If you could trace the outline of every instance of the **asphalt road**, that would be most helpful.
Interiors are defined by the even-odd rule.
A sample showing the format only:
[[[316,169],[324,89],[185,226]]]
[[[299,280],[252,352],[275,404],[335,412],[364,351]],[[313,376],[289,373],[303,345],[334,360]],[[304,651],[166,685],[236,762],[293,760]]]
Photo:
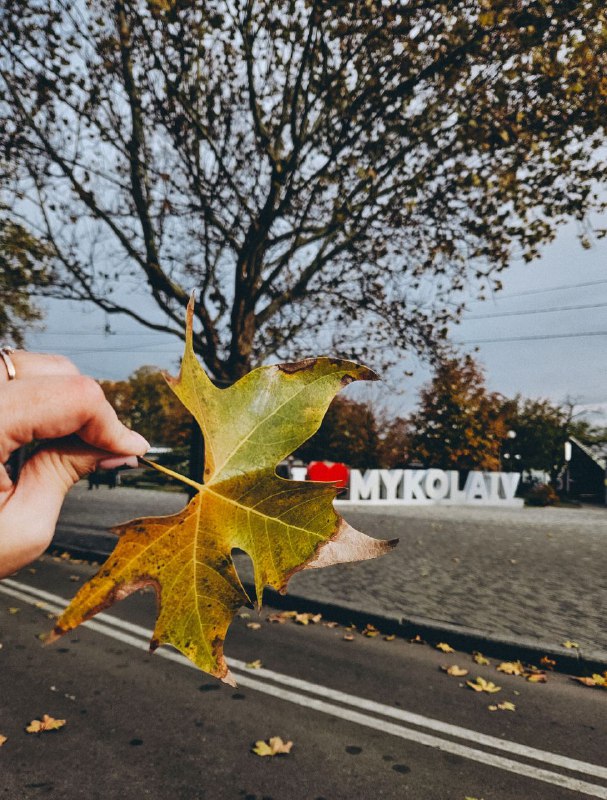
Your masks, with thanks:
[[[607,798],[607,760],[604,748],[607,690],[586,688],[562,675],[550,674],[545,685],[497,672],[495,663],[478,667],[466,653],[444,654],[428,646],[355,634],[352,641],[345,640],[343,627],[270,623],[264,610],[257,631],[247,627],[257,616],[236,619],[225,647],[240,687],[232,689],[190,667],[173,651],[164,647],[150,657],[144,639],[153,622],[155,600],[150,593],[134,595],[110,612],[45,648],[38,636],[53,625],[48,613],[59,609],[93,570],[89,566],[47,556],[0,585],[0,733],[8,738],[0,750],[0,799],[21,800],[43,797],[95,800],[150,798],[157,800],[347,800],[385,798],[416,800],[539,800],[567,800],[580,797]],[[477,694],[465,686],[464,679],[446,676],[439,666],[455,663],[503,687],[497,695]],[[294,742],[290,755],[263,759],[250,752],[254,741],[275,736]],[[35,735],[24,732],[26,724],[45,713],[67,721],[62,730]],[[488,711],[488,704],[508,700],[516,703],[516,711]],[[261,659],[262,669],[247,669],[245,662]]]
[[[464,626],[499,637],[529,637],[557,647],[565,640],[575,640],[589,660],[603,661],[607,652],[607,627],[604,623],[604,610],[607,606],[607,508],[562,509],[405,506],[386,511],[378,507],[363,509],[342,505],[339,510],[355,527],[379,538],[400,538],[400,545],[386,557],[369,562],[298,573],[289,584],[291,594],[389,616],[422,617],[433,622]],[[136,516],[174,513],[185,504],[186,495],[128,489],[88,491],[81,482],[68,497],[58,525],[58,539],[86,543],[92,534],[103,537],[110,526]],[[247,558],[241,558],[237,565],[245,579],[252,574]]]

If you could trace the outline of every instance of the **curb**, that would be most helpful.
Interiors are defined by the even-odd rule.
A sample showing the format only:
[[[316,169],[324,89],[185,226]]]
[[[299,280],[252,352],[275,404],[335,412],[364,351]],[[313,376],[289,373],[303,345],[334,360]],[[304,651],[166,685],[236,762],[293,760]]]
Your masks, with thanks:
[[[384,634],[393,635],[409,640],[419,635],[426,643],[433,645],[446,640],[454,649],[470,653],[480,651],[486,656],[508,661],[517,660],[539,666],[542,656],[556,662],[552,670],[576,676],[584,676],[607,671],[607,652],[598,650],[571,649],[532,637],[516,636],[489,632],[423,617],[382,614],[367,612],[342,604],[327,602],[293,594],[281,594],[267,587],[264,591],[264,604],[274,608],[321,614],[324,618],[345,625],[354,625],[359,629],[364,629],[366,625],[372,625]],[[108,550],[97,549],[77,543],[63,542],[59,539],[53,539],[46,553],[61,551],[90,562],[103,562],[109,554]],[[255,587],[251,582],[243,581],[243,586],[250,597],[255,597]]]

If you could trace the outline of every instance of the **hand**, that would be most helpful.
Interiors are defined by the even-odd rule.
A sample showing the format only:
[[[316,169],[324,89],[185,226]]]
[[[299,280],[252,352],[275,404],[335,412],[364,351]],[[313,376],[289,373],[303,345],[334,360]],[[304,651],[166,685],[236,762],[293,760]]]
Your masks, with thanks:
[[[99,466],[117,466],[116,455],[119,463],[136,462],[136,456],[144,454],[150,447],[144,438],[124,426],[106,399],[100,386],[91,378],[80,375],[75,367],[67,358],[16,351],[11,357],[16,370],[16,379],[9,381],[4,365],[0,359],[0,578],[10,574],[39,556],[51,541],[65,494],[81,477]],[[25,464],[15,485],[3,465],[14,451],[35,440],[45,440],[43,445]]]

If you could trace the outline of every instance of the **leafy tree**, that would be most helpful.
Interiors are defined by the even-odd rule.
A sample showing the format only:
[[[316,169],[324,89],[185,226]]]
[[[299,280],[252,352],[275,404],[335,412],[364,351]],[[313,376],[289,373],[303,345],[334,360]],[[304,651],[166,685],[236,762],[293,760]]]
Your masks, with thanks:
[[[0,340],[8,339],[18,346],[23,346],[24,327],[42,319],[42,313],[31,300],[31,293],[49,284],[50,278],[48,263],[50,254],[47,248],[22,226],[6,220],[0,220]]]
[[[507,426],[516,433],[516,438],[512,440],[512,449],[518,457],[517,462],[517,470],[540,470],[549,474],[551,482],[555,482],[564,465],[564,444],[570,436],[574,436],[586,444],[602,443],[605,439],[605,431],[596,428],[583,419],[576,419],[574,403],[566,403],[558,405],[544,399],[529,399],[518,396],[504,405],[504,410]]]
[[[421,390],[418,410],[411,415],[409,425],[411,438],[409,454],[410,458],[419,460],[428,467],[464,470],[468,469],[495,470],[500,469],[500,449],[507,431],[500,395],[488,392],[485,386],[483,372],[470,355],[465,355],[463,359],[453,356],[442,360],[436,364],[434,377],[430,383]]]
[[[369,404],[338,397],[337,396],[330,406],[317,433],[297,451],[297,455],[306,461],[325,460],[344,463],[350,467],[363,469],[377,467],[379,441],[378,426],[372,409]]]
[[[456,0],[450,3],[319,0],[103,0],[67,4],[64,0],[12,0],[0,14],[0,148],[8,168],[10,212],[50,244],[63,277],[51,293],[94,302],[108,312],[126,314],[153,329],[182,335],[183,310],[193,287],[198,295],[195,346],[214,378],[232,380],[269,355],[284,357],[319,345],[362,360],[379,351],[396,360],[404,348],[431,348],[461,307],[457,292],[472,280],[480,290],[493,284],[514,253],[531,260],[565,218],[579,218],[600,205],[595,189],[606,170],[604,139],[607,110],[607,11],[600,0]],[[133,286],[146,289],[162,314],[146,316],[118,288]]]
[[[383,468],[402,468],[409,465],[409,453],[411,442],[411,431],[408,419],[400,417],[395,418],[383,418],[380,422],[380,441],[378,451],[378,463]]]
[[[113,405],[123,422],[139,432],[153,444],[178,448],[187,446],[191,433],[192,417],[170,389],[158,369],[148,366],[144,366],[135,371],[126,381],[101,381],[101,385],[109,401]]]

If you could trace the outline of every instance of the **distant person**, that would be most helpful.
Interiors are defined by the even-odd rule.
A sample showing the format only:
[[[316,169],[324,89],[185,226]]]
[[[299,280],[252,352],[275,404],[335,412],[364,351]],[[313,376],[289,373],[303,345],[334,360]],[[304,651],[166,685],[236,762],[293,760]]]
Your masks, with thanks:
[[[39,556],[51,541],[65,494],[82,477],[98,468],[114,469],[120,466],[137,466],[137,456],[146,453],[150,446],[143,437],[125,427],[118,419],[99,386],[93,379],[81,375],[73,364],[63,357],[15,351],[7,347],[0,347],[0,578],[11,574]],[[10,478],[4,466],[14,452],[35,440],[43,440],[41,446],[25,461],[16,482]]]
[[[99,489],[101,481],[101,478],[99,470],[96,467],[95,470],[88,475],[88,489],[91,490],[95,489]]]
[[[118,482],[118,476],[119,474],[117,469],[110,469],[108,473],[108,486],[110,490],[116,487]]]

